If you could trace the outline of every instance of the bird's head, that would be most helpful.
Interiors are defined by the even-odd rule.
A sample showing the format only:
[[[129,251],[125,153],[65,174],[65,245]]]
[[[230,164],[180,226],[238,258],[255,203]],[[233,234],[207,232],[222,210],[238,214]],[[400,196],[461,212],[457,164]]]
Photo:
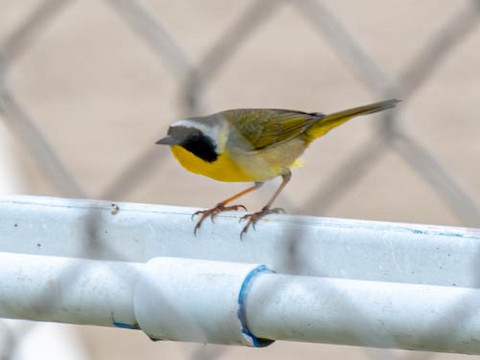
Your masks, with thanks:
[[[208,162],[214,162],[218,157],[221,151],[219,150],[218,143],[218,131],[213,124],[207,124],[191,119],[187,119],[185,120],[179,120],[173,123],[168,129],[167,136],[156,142],[158,144],[173,146],[180,146],[182,147],[196,156]]]

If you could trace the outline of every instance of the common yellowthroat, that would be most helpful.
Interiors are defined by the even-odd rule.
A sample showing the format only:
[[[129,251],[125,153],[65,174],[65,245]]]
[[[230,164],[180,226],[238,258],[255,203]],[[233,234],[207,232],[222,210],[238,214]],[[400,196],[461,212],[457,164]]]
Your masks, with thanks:
[[[176,160],[188,171],[226,182],[254,182],[254,185],[220,202],[214,207],[208,210],[198,211],[193,215],[202,215],[193,230],[195,234],[205,219],[209,217],[214,218],[219,212],[246,209],[243,205],[227,205],[238,198],[259,188],[268,180],[281,175],[282,182],[269,201],[260,211],[245,215],[241,218],[247,221],[240,235],[244,235],[250,226],[255,227],[256,222],[262,217],[268,214],[283,212],[282,208],[271,208],[272,204],[291,178],[291,167],[296,165],[296,161],[312,141],[324,135],[332,129],[359,115],[370,114],[394,107],[400,101],[395,99],[388,100],[354,108],[327,115],[317,112],[309,113],[300,111],[273,109],[239,109],[223,111],[204,117],[194,117],[175,121],[169,127],[167,135],[155,144],[169,145]]]

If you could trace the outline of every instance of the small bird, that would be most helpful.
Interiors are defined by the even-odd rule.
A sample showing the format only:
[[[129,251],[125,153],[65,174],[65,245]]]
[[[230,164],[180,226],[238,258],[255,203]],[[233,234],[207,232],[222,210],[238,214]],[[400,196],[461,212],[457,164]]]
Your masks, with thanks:
[[[292,167],[299,165],[297,160],[311,142],[354,117],[374,113],[395,107],[400,100],[392,99],[325,115],[317,112],[309,113],[300,111],[275,109],[238,109],[222,111],[208,116],[177,120],[170,125],[167,136],[156,142],[156,144],[168,145],[177,161],[188,171],[220,181],[229,182],[254,182],[254,185],[220,202],[211,209],[198,211],[192,215],[202,215],[194,228],[194,235],[208,216],[213,220],[216,215],[225,211],[248,210],[242,205],[229,205],[236,199],[261,187],[265,181],[281,176],[282,182],[268,202],[260,211],[248,214],[240,219],[247,221],[240,234],[241,238],[252,225],[253,229],[260,218],[268,214],[284,212],[282,208],[272,208],[272,204],[290,180]]]

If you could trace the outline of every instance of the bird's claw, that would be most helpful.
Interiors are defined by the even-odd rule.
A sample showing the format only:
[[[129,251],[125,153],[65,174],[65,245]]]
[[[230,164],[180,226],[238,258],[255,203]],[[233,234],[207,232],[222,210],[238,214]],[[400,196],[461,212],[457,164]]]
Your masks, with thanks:
[[[267,208],[263,208],[263,209],[257,212],[245,215],[239,219],[241,220],[239,221],[247,221],[246,224],[242,230],[240,234],[240,236],[241,240],[251,226],[255,231],[255,226],[258,221],[263,217],[267,215],[272,214],[285,213],[285,210],[281,208],[275,208],[271,209]]]
[[[214,219],[219,213],[229,211],[237,211],[241,209],[247,212],[247,208],[243,205],[235,205],[227,206],[223,203],[219,203],[214,207],[210,209],[197,211],[192,214],[192,219],[197,215],[201,215],[201,216],[194,229],[194,235],[195,235],[205,219],[210,217],[212,222],[214,222]]]

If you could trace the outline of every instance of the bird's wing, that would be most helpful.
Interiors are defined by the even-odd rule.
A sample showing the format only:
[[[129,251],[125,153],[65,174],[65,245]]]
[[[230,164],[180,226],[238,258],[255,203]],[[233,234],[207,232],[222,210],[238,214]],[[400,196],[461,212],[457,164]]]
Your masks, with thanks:
[[[300,135],[314,123],[325,116],[319,113],[307,113],[289,110],[265,109],[241,109],[239,110],[233,110],[227,116],[237,131],[234,136],[236,140],[244,142],[243,146],[253,151],[263,149],[292,139]]]

